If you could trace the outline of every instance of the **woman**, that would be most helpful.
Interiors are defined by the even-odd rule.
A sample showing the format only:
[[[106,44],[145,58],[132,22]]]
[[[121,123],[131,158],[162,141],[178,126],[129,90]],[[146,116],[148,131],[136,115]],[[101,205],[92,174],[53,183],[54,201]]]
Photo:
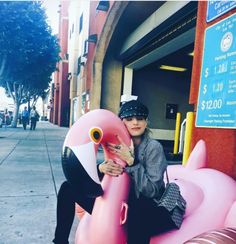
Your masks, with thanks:
[[[159,199],[164,191],[165,186],[163,179],[163,175],[166,169],[167,165],[163,149],[159,142],[149,137],[147,126],[147,119],[149,112],[146,106],[135,99],[124,104],[120,109],[119,116],[124,123],[132,139],[134,148],[128,148],[120,139],[120,145],[109,144],[110,151],[126,161],[128,166],[124,169],[131,176],[131,189],[129,197],[128,226],[128,244],[144,244],[149,243],[149,240],[152,233],[160,231],[164,231],[167,227],[169,223],[164,223],[165,219],[163,215],[155,205],[152,198]],[[101,164],[100,169],[103,173],[108,173],[105,168],[103,168]]]
[[[151,234],[150,228],[145,227],[149,224],[156,227],[157,222],[156,217],[160,221],[159,214],[154,205],[153,198],[160,198],[164,190],[164,186],[163,175],[167,165],[162,147],[156,140],[149,138],[148,133],[147,124],[148,108],[138,101],[132,100],[122,105],[120,109],[119,116],[124,123],[132,139],[133,144],[130,149],[118,136],[119,145],[108,143],[107,146],[110,151],[118,156],[123,160],[127,162],[127,167],[124,169],[110,159],[108,159],[97,167],[100,174],[107,174],[113,176],[117,176],[121,174],[125,171],[129,174],[132,180],[131,189],[129,199],[128,224],[128,244],[144,244],[149,243],[149,239]],[[54,243],[59,244],[64,244],[68,243],[68,239],[74,216],[74,202],[80,203],[77,199],[81,200],[81,196],[77,196],[77,192],[68,182],[64,182],[61,187],[58,194],[57,217],[57,227],[56,227]],[[93,209],[92,203],[90,209],[86,209],[89,213]]]

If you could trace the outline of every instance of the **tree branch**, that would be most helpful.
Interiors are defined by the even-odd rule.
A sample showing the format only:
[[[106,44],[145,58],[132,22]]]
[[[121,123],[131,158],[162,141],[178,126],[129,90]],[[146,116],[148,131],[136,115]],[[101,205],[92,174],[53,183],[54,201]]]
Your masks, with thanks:
[[[0,68],[0,77],[3,77],[3,73],[5,69],[6,63],[6,55],[4,55],[4,58],[3,56]]]
[[[7,89],[7,91],[10,95],[13,100],[16,101],[15,98],[15,97],[12,90],[11,89],[8,81],[6,81]]]

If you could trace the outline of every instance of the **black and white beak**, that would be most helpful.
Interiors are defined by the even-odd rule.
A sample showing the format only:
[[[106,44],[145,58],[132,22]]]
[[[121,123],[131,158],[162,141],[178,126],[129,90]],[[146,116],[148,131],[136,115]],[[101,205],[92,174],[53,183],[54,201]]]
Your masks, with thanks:
[[[83,145],[70,147],[64,146],[62,154],[62,165],[65,176],[69,183],[71,183],[75,189],[76,188],[88,197],[95,197],[99,196],[103,194],[103,192],[98,175],[97,165],[96,160],[96,154],[95,150],[94,143],[90,142]]]

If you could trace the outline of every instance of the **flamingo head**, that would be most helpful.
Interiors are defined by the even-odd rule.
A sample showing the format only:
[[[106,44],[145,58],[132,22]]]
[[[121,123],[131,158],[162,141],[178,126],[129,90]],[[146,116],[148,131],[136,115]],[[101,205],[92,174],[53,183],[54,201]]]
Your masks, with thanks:
[[[62,154],[62,166],[66,178],[72,185],[85,193],[88,197],[95,197],[101,195],[103,192],[100,182],[97,169],[97,162],[96,157],[99,145],[102,145],[106,156],[110,158],[114,157],[114,155],[110,155],[106,148],[106,142],[119,143],[116,138],[118,134],[128,146],[130,143],[130,137],[123,123],[117,115],[107,110],[99,109],[87,113],[80,118],[70,129],[65,139]],[[117,160],[118,163],[122,163],[122,161]]]

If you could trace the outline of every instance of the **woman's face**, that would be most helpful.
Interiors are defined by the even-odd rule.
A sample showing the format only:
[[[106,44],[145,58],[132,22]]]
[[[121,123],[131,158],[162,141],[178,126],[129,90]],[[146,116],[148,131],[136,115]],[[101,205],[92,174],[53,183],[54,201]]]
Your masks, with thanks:
[[[145,130],[147,126],[147,120],[142,116],[134,116],[132,117],[128,117],[123,119],[123,121],[128,131],[132,138],[133,137],[138,137],[144,134]]]

